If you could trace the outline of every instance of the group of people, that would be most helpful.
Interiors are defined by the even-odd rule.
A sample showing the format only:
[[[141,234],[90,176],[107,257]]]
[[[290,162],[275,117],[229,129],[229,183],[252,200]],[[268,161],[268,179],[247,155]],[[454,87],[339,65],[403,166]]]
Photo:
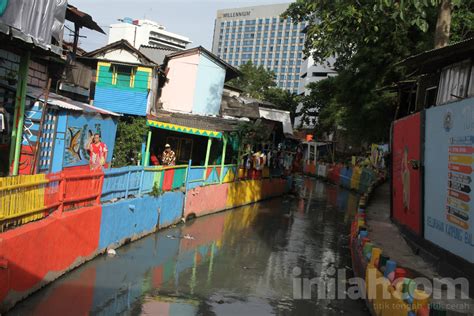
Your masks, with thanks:
[[[245,177],[249,179],[257,179],[262,177],[262,174],[265,167],[272,169],[278,169],[284,172],[289,173],[294,168],[294,164],[298,161],[298,152],[293,152],[282,150],[281,148],[275,149],[258,149],[255,153],[251,149],[249,144],[245,148],[244,153],[241,157],[240,164],[245,170]]]

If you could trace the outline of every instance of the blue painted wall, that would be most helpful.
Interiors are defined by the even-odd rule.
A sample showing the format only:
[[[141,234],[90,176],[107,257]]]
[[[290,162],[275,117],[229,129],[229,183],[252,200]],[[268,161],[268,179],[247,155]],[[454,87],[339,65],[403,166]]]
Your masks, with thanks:
[[[65,143],[67,127],[67,113],[64,111],[60,111],[58,118],[57,125],[56,136],[54,148],[53,158],[51,172],[58,172],[62,170],[65,150]]]
[[[174,192],[167,192],[160,196],[160,209],[159,228],[169,226],[178,222],[182,216],[184,204],[184,194],[179,191]]]
[[[146,115],[148,95],[148,91],[127,89],[122,89],[109,86],[107,87],[97,85],[95,93],[94,105],[101,108],[119,113],[127,114],[144,116]]]
[[[206,115],[218,115],[219,113],[223,90],[226,72],[222,65],[217,64],[203,52],[200,56],[200,60],[198,69],[195,93],[192,113]]]
[[[99,249],[104,249],[109,246],[119,242],[127,238],[153,230],[156,226],[158,222],[158,215],[161,199],[148,196],[139,198],[126,200],[107,205],[103,205],[101,223],[99,243]]]
[[[101,140],[108,146],[108,151],[107,162],[110,163],[113,155],[117,126],[117,122],[115,118],[107,117],[99,115],[87,115],[83,113],[69,113],[67,121],[67,126],[65,138],[65,145],[63,167],[68,167],[86,165],[89,163],[89,155],[84,148],[89,136],[97,132],[101,134]]]

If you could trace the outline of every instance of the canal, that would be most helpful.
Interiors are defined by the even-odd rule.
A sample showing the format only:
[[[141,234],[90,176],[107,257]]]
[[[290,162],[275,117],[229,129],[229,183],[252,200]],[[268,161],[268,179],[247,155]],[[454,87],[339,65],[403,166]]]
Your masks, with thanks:
[[[166,229],[117,249],[117,256],[101,256],[74,270],[17,305],[8,315],[259,315],[368,315],[364,302],[345,299],[338,293],[339,300],[320,296],[315,287],[309,294],[312,299],[299,299],[307,296],[301,279],[318,277],[333,284],[344,281],[334,281],[340,274],[336,269],[345,269],[347,278],[352,276],[348,238],[350,222],[357,208],[358,196],[338,187],[310,178],[300,178],[295,180],[298,193],[196,219],[184,224]]]

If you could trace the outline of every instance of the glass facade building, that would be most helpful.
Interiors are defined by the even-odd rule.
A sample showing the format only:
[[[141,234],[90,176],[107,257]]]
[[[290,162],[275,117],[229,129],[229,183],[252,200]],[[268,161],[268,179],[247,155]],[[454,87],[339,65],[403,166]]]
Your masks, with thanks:
[[[279,87],[294,93],[298,93],[305,35],[302,31],[306,25],[302,23],[293,23],[291,19],[283,19],[279,16],[288,8],[289,4],[268,5],[221,10],[217,11],[217,16],[215,23],[212,52],[232,65],[238,67],[250,60],[257,65],[261,65],[275,73],[275,81]]]

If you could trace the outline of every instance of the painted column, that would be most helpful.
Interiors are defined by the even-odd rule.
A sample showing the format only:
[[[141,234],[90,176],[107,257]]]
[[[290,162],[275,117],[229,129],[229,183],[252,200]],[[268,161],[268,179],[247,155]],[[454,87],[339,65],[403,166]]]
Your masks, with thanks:
[[[150,130],[148,132],[146,148],[144,157],[143,166],[145,167],[149,166],[150,156],[150,150],[152,134],[151,127]]]
[[[205,182],[206,178],[207,169],[209,162],[210,152],[212,144],[212,138],[210,137],[209,136],[208,141],[206,155],[205,162],[205,166],[203,175],[203,179]]]
[[[315,143],[314,148],[314,158],[315,156],[314,164],[316,165],[318,158],[318,152],[317,143]]]
[[[226,156],[227,136],[223,135],[223,149],[222,153],[221,170],[220,179],[220,183],[222,183],[224,178],[224,168]]]
[[[21,56],[19,71],[18,75],[19,79],[17,86],[15,106],[14,117],[14,127],[12,132],[12,136],[10,150],[10,167],[13,163],[12,175],[18,175],[19,163],[21,149],[24,120],[26,97],[26,93],[28,72],[31,53],[32,52],[28,51]]]

